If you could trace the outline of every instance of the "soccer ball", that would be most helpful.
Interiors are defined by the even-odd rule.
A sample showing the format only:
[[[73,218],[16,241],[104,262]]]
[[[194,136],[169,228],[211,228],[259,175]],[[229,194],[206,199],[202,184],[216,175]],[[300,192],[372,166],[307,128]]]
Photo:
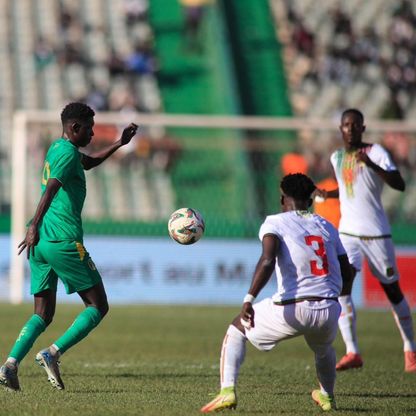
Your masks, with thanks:
[[[180,208],[171,214],[168,224],[168,229],[170,237],[177,242],[184,245],[189,245],[198,241],[203,235],[205,228],[204,220],[199,212],[191,208]]]

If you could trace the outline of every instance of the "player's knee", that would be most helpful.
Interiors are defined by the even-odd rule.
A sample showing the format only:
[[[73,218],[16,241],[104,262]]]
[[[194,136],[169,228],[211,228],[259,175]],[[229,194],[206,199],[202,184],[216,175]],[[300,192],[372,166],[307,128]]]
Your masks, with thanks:
[[[101,315],[101,318],[105,318],[103,317],[108,313],[109,309],[109,306],[107,302],[103,303],[105,304],[99,305],[101,306],[97,308],[99,311]]]
[[[54,314],[43,310],[38,310],[36,308],[34,313],[42,319],[45,324],[45,327],[49,326],[52,322],[53,320]]]
[[[44,319],[45,325],[47,327],[52,323],[53,319],[53,314],[52,316],[49,315],[47,316],[42,317],[43,321]]]

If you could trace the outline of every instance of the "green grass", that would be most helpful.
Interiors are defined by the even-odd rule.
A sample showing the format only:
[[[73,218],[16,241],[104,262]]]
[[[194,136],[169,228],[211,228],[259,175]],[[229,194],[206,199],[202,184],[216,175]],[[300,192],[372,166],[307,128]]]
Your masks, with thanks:
[[[219,356],[222,339],[227,325],[238,312],[239,308],[225,307],[114,306],[105,320],[90,336],[63,356],[61,370],[66,386],[66,391],[56,391],[46,382],[46,374],[33,363],[36,352],[56,339],[81,309],[81,306],[59,305],[55,320],[37,342],[21,365],[19,373],[22,392],[17,393],[0,390],[0,415],[84,416],[97,415],[198,415],[200,407],[210,399],[209,393],[217,393],[219,386]],[[338,410],[337,415],[405,415],[416,414],[416,374],[404,374],[402,346],[398,331],[389,312],[359,311],[358,331],[365,362],[364,369],[339,374],[336,387]],[[231,414],[260,415],[318,415],[322,413],[310,398],[310,392],[316,385],[313,357],[303,340],[299,338],[283,343],[267,354],[259,352],[249,345],[245,362],[241,370],[238,389],[239,399],[238,410]],[[31,305],[16,306],[0,305],[0,355],[5,358],[20,328],[32,311]],[[345,351],[339,336],[335,344],[338,357]]]

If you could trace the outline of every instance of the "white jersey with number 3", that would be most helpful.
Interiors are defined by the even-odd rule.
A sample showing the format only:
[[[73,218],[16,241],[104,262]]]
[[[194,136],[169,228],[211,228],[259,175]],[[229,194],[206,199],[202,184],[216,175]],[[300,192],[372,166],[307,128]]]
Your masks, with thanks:
[[[318,215],[303,211],[290,211],[284,213],[268,216],[260,228],[259,235],[261,241],[266,234],[274,234],[280,239],[280,246],[276,259],[277,292],[273,297],[273,301],[277,302],[305,297],[338,297],[342,287],[342,280],[338,256],[346,254],[339,237],[338,232],[333,225]]]

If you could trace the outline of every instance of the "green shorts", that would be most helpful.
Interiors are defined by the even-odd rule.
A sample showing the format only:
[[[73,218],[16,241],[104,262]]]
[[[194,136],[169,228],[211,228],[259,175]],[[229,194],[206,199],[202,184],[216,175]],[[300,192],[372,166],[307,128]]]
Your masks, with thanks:
[[[68,294],[88,289],[102,281],[101,277],[88,253],[81,242],[71,241],[64,241],[52,242],[42,240],[35,246],[34,255],[31,254],[29,260],[31,272],[31,294],[35,294],[48,289],[56,291],[58,277],[63,283]]]

